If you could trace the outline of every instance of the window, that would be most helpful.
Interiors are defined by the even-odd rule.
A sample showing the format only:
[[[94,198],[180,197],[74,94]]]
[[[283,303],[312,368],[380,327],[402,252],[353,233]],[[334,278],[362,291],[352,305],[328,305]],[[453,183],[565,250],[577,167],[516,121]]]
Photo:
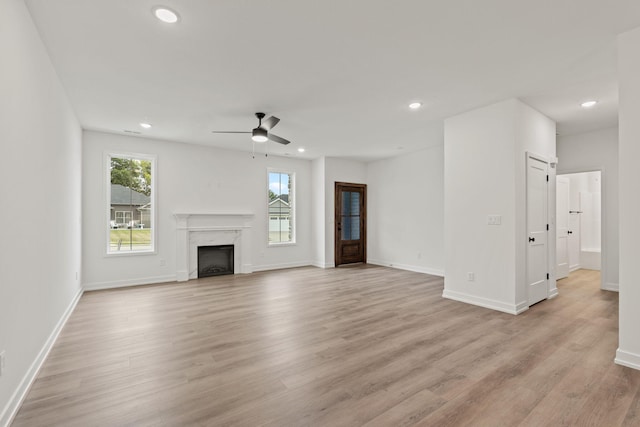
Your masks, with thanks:
[[[295,222],[294,217],[294,175],[290,173],[275,171],[268,171],[268,193],[269,197],[268,208],[268,240],[270,244],[294,243],[295,239],[294,226]]]
[[[155,163],[155,157],[140,155],[125,155],[109,154],[107,158],[107,206],[108,210],[107,243],[107,254],[126,254],[155,252],[155,221],[154,204],[155,190],[154,185]]]
[[[132,219],[132,212],[130,211],[116,211],[115,214],[115,218],[116,226],[120,226],[120,227],[124,226],[129,223]],[[112,196],[113,198],[113,194],[112,192]]]

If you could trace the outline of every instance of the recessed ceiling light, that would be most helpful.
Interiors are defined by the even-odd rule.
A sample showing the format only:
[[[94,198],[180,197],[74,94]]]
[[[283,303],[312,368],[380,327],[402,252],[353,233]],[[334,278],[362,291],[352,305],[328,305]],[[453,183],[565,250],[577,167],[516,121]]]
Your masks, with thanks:
[[[143,122],[142,123],[141,121],[140,126],[145,129],[149,129],[153,126],[151,124]]]
[[[419,109],[422,105],[422,103],[420,102],[414,102],[410,104],[409,103],[409,108],[412,109]]]
[[[300,153],[301,153],[305,152],[305,148],[304,148],[301,147],[296,150]]]
[[[589,108],[595,106],[597,103],[598,102],[594,100],[590,100],[582,103],[581,106],[585,108]]]
[[[179,19],[179,15],[174,11],[166,7],[162,6],[157,7],[153,8],[153,12],[157,19],[161,20],[162,22],[169,23],[176,23]]]

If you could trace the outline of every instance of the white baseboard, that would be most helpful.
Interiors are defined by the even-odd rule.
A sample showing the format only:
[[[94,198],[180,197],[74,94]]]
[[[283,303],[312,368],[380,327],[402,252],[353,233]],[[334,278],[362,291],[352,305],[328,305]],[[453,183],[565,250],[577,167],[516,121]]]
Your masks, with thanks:
[[[176,275],[168,275],[166,276],[162,276],[148,277],[136,279],[122,280],[106,282],[84,283],[83,287],[85,291],[101,290],[125,287],[141,285],[155,284],[159,283],[172,282],[178,281]]]
[[[570,270],[569,268],[570,273],[573,272],[577,271],[577,270],[581,269],[581,265],[579,263],[578,265],[570,266]]]
[[[388,267],[394,268],[421,273],[442,277],[444,277],[444,271],[442,270],[426,267],[403,264],[394,263],[386,261],[379,260],[373,259],[369,259],[366,263],[370,264]]]
[[[601,289],[609,291],[619,292],[619,285],[618,283],[614,283],[606,282]]]
[[[529,305],[527,301],[523,301],[515,305],[515,313],[508,313],[511,314],[516,314],[516,315],[528,310],[529,309]]]
[[[19,385],[6,405],[0,413],[0,426],[9,426],[17,413],[32,384],[35,380],[42,366],[55,342],[68,319],[74,310],[84,291],[81,287],[58,322],[35,359],[30,366]]]
[[[478,306],[503,312],[510,314],[517,315],[529,309],[525,301],[518,304],[511,304],[504,302],[485,298],[445,289],[442,296],[445,298]]]
[[[274,270],[301,267],[310,266],[315,265],[310,261],[301,261],[299,262],[283,263],[267,265],[253,265],[253,270],[254,272]]]
[[[626,352],[618,348],[616,354],[615,362],[616,364],[624,366],[635,369],[640,370],[640,355]]]
[[[550,290],[549,295],[547,299],[552,299],[558,296],[559,294],[559,292],[557,288],[553,288],[555,289]]]
[[[325,263],[317,261],[314,261],[310,264],[313,266],[320,268],[333,268],[336,266],[332,263]]]

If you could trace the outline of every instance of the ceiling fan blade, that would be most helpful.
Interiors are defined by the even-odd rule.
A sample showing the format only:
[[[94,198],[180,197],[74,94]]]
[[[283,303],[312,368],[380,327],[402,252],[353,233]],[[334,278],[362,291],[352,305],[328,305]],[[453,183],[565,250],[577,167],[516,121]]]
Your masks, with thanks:
[[[212,131],[212,133],[219,133],[236,134],[249,134],[252,132],[238,131]]]
[[[285,145],[290,144],[290,141],[273,134],[269,133],[268,136],[269,139],[275,142]]]
[[[262,128],[267,130],[268,131],[270,130],[277,125],[280,120],[280,119],[274,116],[272,116],[263,121],[261,126]]]

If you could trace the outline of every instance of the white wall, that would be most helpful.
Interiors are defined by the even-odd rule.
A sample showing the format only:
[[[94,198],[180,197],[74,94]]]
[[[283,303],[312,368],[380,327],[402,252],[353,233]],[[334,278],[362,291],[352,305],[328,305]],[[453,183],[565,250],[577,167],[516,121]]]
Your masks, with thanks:
[[[0,378],[0,425],[7,424],[70,311],[81,294],[80,282],[75,275],[80,273],[81,253],[80,223],[81,215],[81,130],[23,1],[19,0],[1,0],[0,5],[0,126],[0,191],[3,207],[0,211],[2,234],[0,241],[0,352],[5,350],[6,360],[4,372]]]
[[[325,157],[320,157],[312,161],[312,183],[311,187],[312,195],[312,214],[311,218],[312,222],[313,260],[313,265],[321,268],[330,267],[326,265],[325,254],[325,232],[326,224],[324,204],[325,198]]]
[[[437,146],[412,153],[372,162],[367,165],[368,201],[368,263],[388,266],[444,276],[444,147],[442,142]]]
[[[620,232],[619,275],[620,292],[619,299],[619,346],[616,357],[616,363],[640,369],[640,335],[637,330],[640,323],[640,285],[640,272],[638,268],[640,232],[640,223],[637,216],[640,211],[640,193],[637,188],[640,181],[640,168],[637,163],[640,158],[640,106],[640,57],[637,53],[640,49],[640,28],[621,35],[618,40],[619,105],[619,199]]]
[[[325,187],[324,210],[325,220],[324,224],[325,228],[324,239],[324,267],[333,267],[335,263],[334,240],[335,242],[334,229],[335,217],[334,213],[335,199],[335,182],[342,182],[366,184],[366,164],[358,161],[328,157],[324,159],[324,183]],[[369,197],[369,191],[366,196]]]
[[[251,231],[253,271],[312,264],[311,203],[311,161],[273,156],[256,156],[254,160],[248,153],[223,150],[203,146],[147,139],[96,132],[84,132],[83,170],[83,264],[85,288],[91,289],[176,280],[176,230],[175,213],[251,213],[255,215]],[[157,254],[105,257],[105,152],[127,152],[157,155],[157,201],[158,215]],[[269,167],[295,173],[296,245],[273,247],[267,246],[267,171]]]
[[[617,290],[619,286],[619,180],[618,153],[618,127],[591,132],[559,137],[557,146],[558,164],[558,173],[562,174],[597,170],[601,170],[602,200],[602,228],[603,226],[601,263],[602,275],[602,288],[612,290]]]
[[[555,156],[555,123],[516,99],[512,99],[459,115],[445,120],[444,171],[444,209],[445,289],[443,296],[515,314],[526,308],[526,289],[525,278],[526,256],[526,181],[525,154],[528,150],[547,157]],[[487,225],[488,215],[502,215],[501,226]],[[469,281],[466,277],[469,272],[475,273],[475,281]],[[555,212],[555,202],[550,207],[550,212]],[[550,194],[550,200],[555,200],[555,194]]]

